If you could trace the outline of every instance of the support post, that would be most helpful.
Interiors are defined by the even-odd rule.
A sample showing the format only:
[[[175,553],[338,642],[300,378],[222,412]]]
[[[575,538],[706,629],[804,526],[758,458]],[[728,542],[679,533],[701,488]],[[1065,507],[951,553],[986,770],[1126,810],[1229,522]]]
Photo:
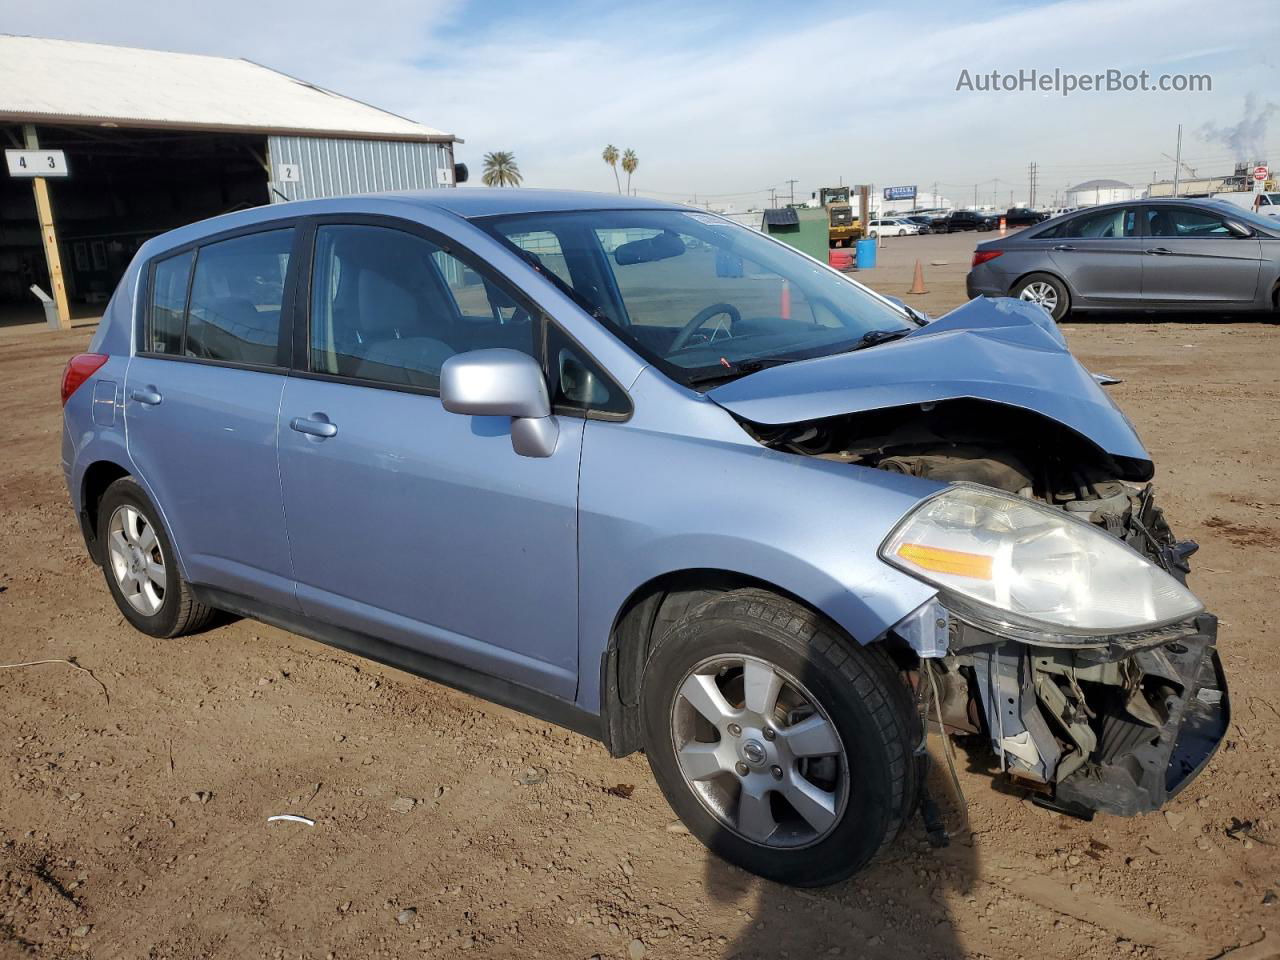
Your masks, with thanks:
[[[37,177],[32,180],[38,219],[50,280],[51,291],[56,305],[59,328],[68,331],[71,326],[69,309],[48,185],[46,178]],[[35,126],[27,123],[24,127],[25,147],[31,150],[40,149]]]

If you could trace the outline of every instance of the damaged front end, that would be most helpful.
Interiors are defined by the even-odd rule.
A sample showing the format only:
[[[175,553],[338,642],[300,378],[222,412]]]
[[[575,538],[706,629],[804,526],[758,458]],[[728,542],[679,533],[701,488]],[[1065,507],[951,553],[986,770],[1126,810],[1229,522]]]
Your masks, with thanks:
[[[1229,722],[1227,689],[1216,649],[1216,617],[1204,613],[1181,625],[1072,650],[1010,640],[954,617],[948,617],[948,653],[931,664],[940,692],[942,721],[949,732],[979,734],[988,738],[1004,773],[1032,789],[1036,803],[1076,816],[1091,817],[1094,811],[1129,816],[1158,810],[1200,772],[1224,738]]]
[[[881,560],[937,588],[936,597],[894,626],[885,639],[944,729],[987,737],[1003,772],[1032,788],[1039,803],[1082,817],[1099,811],[1128,816],[1160,808],[1202,769],[1229,729],[1229,701],[1216,647],[1216,620],[1185,587],[1194,542],[1176,540],[1153,496],[1151,460],[1130,422],[1075,359],[1042,311],[1016,301],[974,301],[898,340],[869,350],[762,371],[711,391],[710,398],[731,412],[758,442],[773,449],[931,480],[943,485],[902,520],[881,548]]]
[[[1183,584],[1195,543],[1175,541],[1150,488],[1118,483],[1103,496],[1048,506],[1024,490],[1021,496],[963,482],[907,518],[881,551],[884,559],[941,587],[938,595],[894,630],[926,663],[938,721],[949,731],[982,735],[988,739],[1004,773],[1032,788],[1038,804],[1087,818],[1096,811],[1129,816],[1157,810],[1199,773],[1224,738],[1230,720],[1226,684],[1216,650],[1217,622]]]

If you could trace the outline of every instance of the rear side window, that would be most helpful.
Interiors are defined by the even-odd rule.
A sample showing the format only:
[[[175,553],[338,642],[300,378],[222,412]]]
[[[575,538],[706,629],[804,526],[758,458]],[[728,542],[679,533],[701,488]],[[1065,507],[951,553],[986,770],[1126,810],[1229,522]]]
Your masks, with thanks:
[[[1110,208],[1076,217],[1062,224],[1053,236],[1063,238],[1102,239],[1128,238],[1138,236],[1136,208]]]
[[[186,300],[193,257],[193,253],[189,251],[158,262],[155,266],[153,275],[150,320],[145,347],[146,351],[163,354],[181,354]]]
[[[195,358],[253,365],[269,366],[278,364],[282,302],[293,236],[292,228],[238,237],[201,247],[197,254],[187,320],[184,355]]]

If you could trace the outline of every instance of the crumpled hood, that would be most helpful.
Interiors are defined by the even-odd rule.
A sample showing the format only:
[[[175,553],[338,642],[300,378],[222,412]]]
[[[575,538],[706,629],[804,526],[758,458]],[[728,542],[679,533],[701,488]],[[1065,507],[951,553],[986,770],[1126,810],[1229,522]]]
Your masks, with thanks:
[[[712,389],[706,396],[738,417],[760,424],[776,425],[894,407],[963,398],[979,399],[1034,411],[1075,431],[1110,455],[1147,462],[1151,459],[1131,423],[1069,351],[1059,330],[1039,306],[1018,300],[978,298],[931,322],[902,339],[853,352],[769,368]]]

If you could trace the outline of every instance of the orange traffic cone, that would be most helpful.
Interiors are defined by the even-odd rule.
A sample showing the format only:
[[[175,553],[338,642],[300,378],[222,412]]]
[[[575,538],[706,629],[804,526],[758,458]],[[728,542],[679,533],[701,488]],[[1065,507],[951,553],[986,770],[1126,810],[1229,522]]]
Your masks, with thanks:
[[[928,292],[924,284],[924,277],[921,262],[918,258],[915,263],[914,275],[912,285],[908,292],[909,294],[920,295]]]

